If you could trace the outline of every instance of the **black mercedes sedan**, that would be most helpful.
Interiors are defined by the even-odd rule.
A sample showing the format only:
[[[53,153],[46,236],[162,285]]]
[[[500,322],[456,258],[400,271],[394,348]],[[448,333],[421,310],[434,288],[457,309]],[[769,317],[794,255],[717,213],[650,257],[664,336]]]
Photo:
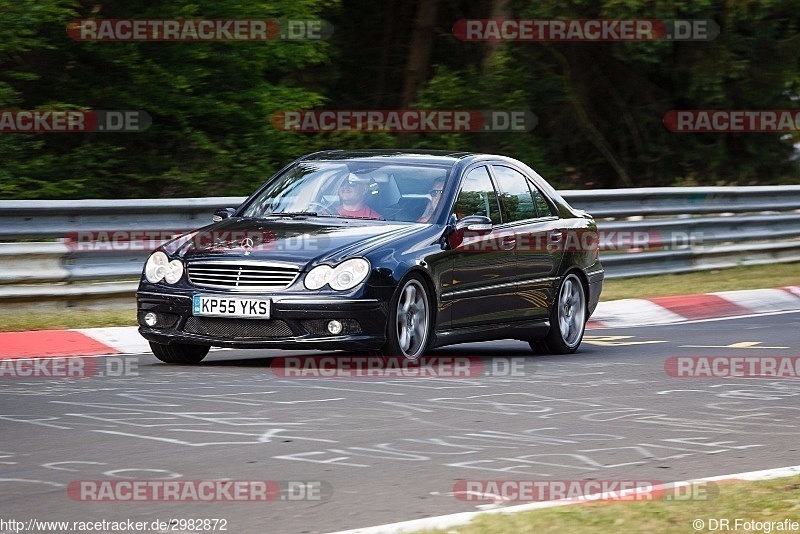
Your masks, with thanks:
[[[586,321],[597,306],[605,273],[599,260],[596,223],[590,215],[570,206],[542,177],[525,164],[504,156],[438,151],[332,151],[316,152],[294,161],[268,180],[240,206],[215,211],[213,224],[178,237],[159,247],[147,260],[136,296],[140,330],[157,358],[167,363],[198,363],[212,347],[345,350],[417,359],[431,348],[457,343],[502,339],[526,340],[536,353],[574,353],[582,342]]]

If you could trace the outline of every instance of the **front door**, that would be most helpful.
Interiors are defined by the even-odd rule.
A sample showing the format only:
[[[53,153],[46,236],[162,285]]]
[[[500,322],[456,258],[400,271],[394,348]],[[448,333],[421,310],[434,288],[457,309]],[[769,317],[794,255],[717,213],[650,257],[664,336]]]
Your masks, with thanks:
[[[520,298],[516,291],[516,251],[503,239],[508,239],[508,230],[503,223],[496,190],[487,167],[482,165],[467,171],[456,199],[454,211],[458,219],[468,215],[482,215],[490,218],[494,226],[491,231],[479,234],[467,232],[452,239],[453,279],[448,291],[443,293],[442,300],[451,306],[452,328],[460,328],[476,325],[487,326],[493,323],[506,322],[514,319]]]

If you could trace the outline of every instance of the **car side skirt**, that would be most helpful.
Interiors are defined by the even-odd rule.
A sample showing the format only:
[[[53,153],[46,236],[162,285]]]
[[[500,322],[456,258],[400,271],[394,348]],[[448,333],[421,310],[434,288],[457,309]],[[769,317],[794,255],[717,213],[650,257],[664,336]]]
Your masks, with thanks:
[[[508,339],[527,341],[545,337],[550,329],[550,320],[538,320],[536,321],[518,321],[507,323],[473,326],[458,329],[440,330],[435,333],[432,348],[461,343]]]

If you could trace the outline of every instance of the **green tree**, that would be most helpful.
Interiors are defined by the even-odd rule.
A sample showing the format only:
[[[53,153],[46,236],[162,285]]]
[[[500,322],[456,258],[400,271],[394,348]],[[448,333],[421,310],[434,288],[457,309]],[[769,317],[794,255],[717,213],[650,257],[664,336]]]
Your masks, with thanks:
[[[276,110],[311,108],[322,105],[326,98],[319,91],[296,82],[304,71],[326,62],[328,44],[323,41],[221,42],[73,42],[66,34],[67,23],[74,18],[265,18],[317,19],[324,8],[335,4],[329,0],[286,0],[257,4],[223,1],[204,7],[182,0],[159,3],[110,1],[83,6],[53,3],[52,9],[42,11],[25,4],[7,11],[8,52],[2,56],[5,106],[20,109],[143,109],[153,117],[153,126],[143,133],[21,134],[5,135],[3,149],[17,164],[3,173],[0,189],[7,198],[191,196],[209,194],[240,194],[249,191],[286,162],[287,154],[304,152],[315,145],[313,138],[289,136],[274,129],[269,120]]]
[[[167,197],[246,194],[289,161],[306,153],[327,148],[427,148],[502,153],[523,160],[559,187],[574,188],[710,184],[764,184],[799,181],[797,164],[791,162],[793,140],[774,133],[672,134],[661,123],[666,112],[675,109],[796,109],[800,90],[800,17],[795,0],[749,0],[745,2],[665,0],[543,0],[412,0],[277,0],[265,2],[167,0],[161,3],[112,0],[0,0],[5,23],[0,28],[0,109],[142,109],[153,117],[153,125],[144,133],[0,134],[0,196],[7,198]],[[66,24],[75,18],[262,18],[327,19],[335,25],[329,41],[217,42],[77,42],[67,37]],[[528,133],[395,134],[386,132],[291,133],[278,130],[269,122],[276,111],[310,109],[404,109],[529,110],[538,116],[538,126]],[[722,30],[718,38],[707,42],[463,42],[450,31],[457,20],[492,17],[551,19],[713,19]]]

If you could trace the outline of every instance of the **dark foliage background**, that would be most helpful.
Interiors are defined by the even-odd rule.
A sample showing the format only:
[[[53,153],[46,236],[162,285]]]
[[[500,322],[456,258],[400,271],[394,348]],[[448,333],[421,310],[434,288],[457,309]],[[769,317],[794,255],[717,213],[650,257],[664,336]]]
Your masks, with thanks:
[[[792,161],[794,138],[774,133],[674,134],[662,125],[663,114],[672,109],[796,109],[800,90],[800,11],[795,0],[595,0],[278,0],[266,2],[165,0],[156,3],[144,0],[0,0],[0,109],[144,109],[153,117],[153,125],[144,133],[0,134],[0,198],[136,198],[247,194],[283,165],[307,152],[329,148],[439,148],[503,153],[524,160],[560,188],[798,183],[798,166]],[[456,19],[489,17],[526,18],[713,19],[720,25],[721,35],[711,42],[479,43],[458,41],[450,32]],[[408,109],[527,109],[538,115],[539,125],[529,133],[413,134],[371,133],[287,133],[274,130],[269,118],[278,110],[321,109]],[[78,18],[263,18],[326,19],[336,30],[328,41],[108,43],[72,41],[65,32],[68,21]]]

